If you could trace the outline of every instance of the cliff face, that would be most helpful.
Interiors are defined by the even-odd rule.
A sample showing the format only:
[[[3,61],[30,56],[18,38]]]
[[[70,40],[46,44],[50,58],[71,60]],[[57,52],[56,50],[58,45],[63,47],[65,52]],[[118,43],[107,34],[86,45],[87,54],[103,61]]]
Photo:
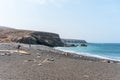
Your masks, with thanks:
[[[0,28],[0,42],[17,42],[29,44],[39,44],[53,47],[58,46],[63,46],[63,44],[58,34],[45,32],[32,31],[26,30],[20,30],[8,28],[4,27],[6,28],[2,27],[4,28]]]
[[[15,39],[15,42],[25,43],[30,44],[39,44],[53,47],[56,46],[63,46],[63,43],[61,41],[61,39],[60,39],[58,34],[51,33],[43,32],[32,32],[27,35],[20,38]]]

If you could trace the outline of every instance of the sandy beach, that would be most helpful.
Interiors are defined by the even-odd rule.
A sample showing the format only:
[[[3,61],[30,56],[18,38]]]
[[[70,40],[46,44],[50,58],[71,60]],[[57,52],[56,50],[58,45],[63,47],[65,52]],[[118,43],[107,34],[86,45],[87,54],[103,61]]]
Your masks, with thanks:
[[[29,49],[29,45],[23,44],[21,44],[22,46],[21,50],[18,53],[16,50],[17,43],[1,43],[0,46],[0,80],[119,80],[120,78],[120,66],[119,62],[110,61],[106,60],[103,60],[95,58],[88,57],[77,55],[75,55],[68,53],[63,52],[49,47],[38,45],[32,45]],[[29,54],[27,54],[23,53],[25,52]]]

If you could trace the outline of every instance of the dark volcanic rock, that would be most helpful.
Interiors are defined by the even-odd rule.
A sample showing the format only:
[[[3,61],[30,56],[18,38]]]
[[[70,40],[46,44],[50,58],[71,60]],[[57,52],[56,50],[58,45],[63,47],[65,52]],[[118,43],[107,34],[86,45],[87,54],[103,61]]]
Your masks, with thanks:
[[[63,46],[63,44],[60,38],[59,39],[59,35],[58,34],[43,32],[33,32],[29,34],[29,37],[22,37],[22,38],[17,40],[17,42],[31,44],[39,44],[53,47],[56,46]]]
[[[53,47],[58,46],[63,46],[63,44],[58,34],[45,32],[32,31],[26,30],[21,30],[4,27],[1,27],[0,30],[0,42],[17,42],[29,44],[39,44]]]
[[[77,47],[79,45],[71,44],[64,44],[64,47]]]

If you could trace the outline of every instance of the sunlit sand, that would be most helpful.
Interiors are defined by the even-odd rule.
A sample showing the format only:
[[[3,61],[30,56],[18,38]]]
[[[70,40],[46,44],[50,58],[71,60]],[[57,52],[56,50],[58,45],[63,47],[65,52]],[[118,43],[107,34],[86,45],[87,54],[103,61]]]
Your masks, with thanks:
[[[27,54],[25,55],[29,54],[31,54],[23,50],[0,50],[0,52],[5,52],[16,53]]]

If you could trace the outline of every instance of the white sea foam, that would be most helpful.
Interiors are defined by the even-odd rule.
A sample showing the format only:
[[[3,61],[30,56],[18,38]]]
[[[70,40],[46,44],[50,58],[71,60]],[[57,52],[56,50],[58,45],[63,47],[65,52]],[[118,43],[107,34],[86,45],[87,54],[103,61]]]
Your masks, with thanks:
[[[71,50],[64,50],[64,49],[60,47],[58,47],[54,48],[65,52],[69,52],[75,54],[73,53],[77,54],[90,57],[95,57],[101,59],[107,59],[116,61],[120,61],[120,58],[115,58],[117,57],[113,58],[115,57],[110,57],[99,55],[91,53],[83,52],[78,52]]]

